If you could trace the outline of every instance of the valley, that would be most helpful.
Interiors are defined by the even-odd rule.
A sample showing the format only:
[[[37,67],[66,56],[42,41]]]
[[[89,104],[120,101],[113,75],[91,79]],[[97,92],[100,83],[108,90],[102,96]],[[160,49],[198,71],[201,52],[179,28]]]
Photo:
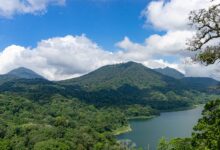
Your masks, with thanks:
[[[173,78],[173,69],[171,74],[162,74],[141,64],[133,62],[105,66],[85,75],[80,77],[62,81],[49,81],[29,69],[23,68],[19,68],[7,74],[0,76],[0,124],[0,148],[9,149],[34,149],[38,150],[41,146],[45,149],[57,147],[60,149],[93,149],[97,150],[110,149],[123,149],[114,136],[130,130],[129,123],[129,119],[145,119],[160,115],[161,112],[191,108],[195,105],[202,104],[219,97],[219,92],[212,89],[219,85],[219,82],[210,78]],[[189,80],[191,84],[188,84]]]

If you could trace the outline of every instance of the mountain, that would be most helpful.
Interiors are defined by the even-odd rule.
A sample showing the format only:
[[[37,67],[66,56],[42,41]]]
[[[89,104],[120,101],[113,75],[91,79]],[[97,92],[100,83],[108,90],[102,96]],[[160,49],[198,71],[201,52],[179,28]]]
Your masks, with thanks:
[[[6,82],[11,81],[17,79],[17,77],[10,75],[4,74],[6,75],[0,75],[0,85]]]
[[[211,78],[205,77],[184,77],[186,78],[182,78],[181,80],[183,83],[184,84],[192,88],[192,89],[201,90],[206,90],[210,88],[218,86],[220,83],[220,82]]]
[[[181,79],[184,78],[184,74],[172,68],[167,67],[165,68],[161,68],[153,69],[156,71],[164,75],[166,75],[177,79]]]
[[[100,107],[114,106],[120,107],[132,105],[136,104],[146,106],[146,105],[158,110],[165,110],[174,109],[192,106],[192,105],[208,100],[205,89],[202,91],[206,94],[201,94],[197,87],[193,87],[194,84],[189,84],[183,80],[176,79],[159,73],[152,69],[146,67],[140,63],[130,62],[104,66],[92,72],[80,77],[57,82],[48,81],[40,78],[32,78],[35,76],[25,76],[31,74],[25,74],[23,77],[23,71],[15,77],[16,79],[0,84],[0,92],[11,92],[28,98],[43,103],[47,102],[54,95],[61,95],[70,98],[76,98],[84,102]],[[16,76],[14,73],[20,72],[15,70],[6,75]],[[17,78],[20,77],[24,78]]]
[[[179,81],[177,80],[159,73],[139,63],[133,62],[126,62],[128,63],[124,63],[112,65],[108,65],[100,68],[90,73],[80,77],[67,80],[59,82],[62,84],[73,85],[78,85],[82,87],[83,88],[91,90],[108,89],[116,89],[124,85],[127,85],[139,88],[140,89],[149,89],[155,87],[166,87],[170,84],[175,84]]]
[[[16,69],[15,69],[7,73],[7,75],[12,76],[19,78],[28,79],[39,79],[37,78],[43,79],[43,77],[31,70],[23,67],[21,67]]]
[[[206,91],[211,88],[216,88],[220,83],[220,82],[211,78],[205,77],[186,77],[180,72],[172,68],[167,67],[165,68],[161,68],[153,69],[156,71],[164,75],[172,77],[176,79],[178,79],[182,82],[181,84],[191,89],[196,90],[202,91],[206,90]]]
[[[80,77],[62,81],[56,82],[66,88],[65,89],[65,92],[69,92],[71,96],[76,97],[88,103],[94,104],[98,106],[109,106],[115,105],[119,106],[137,104],[148,105],[155,109],[164,110],[177,108],[188,107],[195,103],[203,101],[204,97],[200,97],[200,92],[190,88],[189,86],[185,84],[180,80],[159,73],[152,69],[148,68],[143,65],[139,63],[131,62],[124,63],[104,66],[92,72]]]
[[[0,84],[1,84],[11,81],[21,79],[44,79],[44,78],[33,71],[29,69],[22,67],[15,69],[11,71],[6,74],[0,75]]]

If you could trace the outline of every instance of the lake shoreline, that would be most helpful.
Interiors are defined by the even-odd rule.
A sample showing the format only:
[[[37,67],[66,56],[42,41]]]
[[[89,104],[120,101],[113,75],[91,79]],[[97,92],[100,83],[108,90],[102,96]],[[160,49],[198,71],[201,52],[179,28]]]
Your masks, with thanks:
[[[130,120],[146,120],[154,118],[160,116],[161,113],[171,112],[175,112],[182,111],[191,110],[203,105],[205,104],[198,104],[196,105],[192,105],[194,106],[180,108],[176,109],[166,110],[161,110],[159,115],[143,116],[131,117],[127,118],[128,122]],[[130,125],[130,124],[126,126],[124,126],[119,128],[114,131],[113,130],[113,135],[116,136],[118,136],[122,134],[127,133],[132,131],[132,129]]]
[[[141,147],[145,150],[147,150],[147,145],[151,145],[151,149],[156,149],[158,142],[159,141],[161,137],[165,137],[169,139],[177,137],[183,137],[183,138],[192,136],[191,135],[193,130],[193,128],[196,124],[199,118],[201,118],[201,113],[203,109],[203,105],[197,105],[199,106],[194,106],[193,109],[188,109],[184,111],[169,112],[165,113],[161,113],[161,115],[152,119],[146,120],[133,120],[129,121],[130,124],[132,128],[132,131],[127,133],[121,134],[116,137],[118,141],[119,140],[129,139],[135,143],[136,143],[137,147]]]
[[[152,115],[150,116],[139,116],[126,118],[129,120],[144,120],[151,119],[160,115]]]
[[[195,105],[187,107],[183,107],[174,109],[165,110],[161,110],[160,113],[173,112],[183,111],[190,110],[197,108],[198,107],[206,105],[204,104],[195,104]]]
[[[130,125],[129,123],[127,126],[123,126],[113,131],[113,135],[116,136],[129,132],[133,131],[132,130],[131,126]]]

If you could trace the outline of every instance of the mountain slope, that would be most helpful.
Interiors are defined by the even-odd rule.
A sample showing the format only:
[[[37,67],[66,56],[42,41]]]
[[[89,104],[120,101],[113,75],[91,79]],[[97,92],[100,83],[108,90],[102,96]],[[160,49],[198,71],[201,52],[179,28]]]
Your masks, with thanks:
[[[165,87],[169,85],[167,84],[174,84],[179,81],[169,77],[161,74],[149,68],[148,68],[141,64],[133,62],[128,62],[126,63],[119,64],[113,65],[108,65],[100,68],[86,75],[76,78],[68,80],[63,81],[59,82],[62,84],[71,85],[78,85],[82,87],[83,88],[91,90],[108,89],[116,89],[124,85],[127,85],[139,88],[140,89],[149,89],[155,87]]]
[[[22,67],[15,69],[7,73],[7,75],[9,75],[14,76],[18,78],[29,79],[35,79],[39,78],[43,79],[44,78],[33,71],[29,69]]]
[[[186,85],[193,89],[200,90],[206,90],[212,87],[219,85],[220,82],[211,78],[205,77],[186,77],[182,79],[181,78],[181,82]]]
[[[8,74],[4,75],[0,75],[0,85],[6,82],[11,81],[17,79],[17,77],[10,75],[6,75]]]
[[[77,78],[61,81],[57,83],[65,87],[65,91],[69,93],[73,96],[85,101],[99,106],[118,105],[131,105],[135,104],[148,105],[156,109],[163,110],[180,108],[184,107],[188,107],[199,102],[205,101],[209,99],[208,95],[199,93],[201,92],[196,89],[192,88],[190,84],[186,84],[183,80],[176,79],[163,74],[159,73],[152,69],[148,68],[141,64],[133,62],[121,63],[123,64],[108,65],[100,68],[86,75]]]
[[[11,92],[31,99],[43,103],[47,102],[53,95],[59,94],[65,97],[72,98],[76,98],[87,103],[100,107],[114,106],[125,106],[137,104],[144,106],[147,105],[155,109],[162,110],[176,109],[178,108],[189,107],[195,104],[208,100],[207,94],[203,94],[195,88],[191,88],[190,84],[186,84],[183,80],[178,80],[174,78],[161,74],[138,63],[132,62],[119,64],[104,66],[86,75],[73,79],[56,82],[49,81],[37,78],[35,79],[30,79],[20,78],[8,81],[0,85],[0,92]]]
[[[22,67],[15,69],[11,71],[6,74],[0,75],[0,85],[7,82],[20,79],[42,79],[46,80],[44,78],[33,71],[29,69]]]
[[[153,69],[156,71],[164,75],[166,75],[177,79],[181,79],[184,78],[184,74],[172,68],[167,67],[165,68],[161,68]]]

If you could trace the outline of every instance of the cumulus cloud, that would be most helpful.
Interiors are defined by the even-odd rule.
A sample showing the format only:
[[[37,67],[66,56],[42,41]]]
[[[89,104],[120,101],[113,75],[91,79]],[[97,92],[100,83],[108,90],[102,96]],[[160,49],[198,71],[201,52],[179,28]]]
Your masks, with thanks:
[[[78,36],[72,36],[68,35],[70,36],[52,38],[50,39],[44,40],[38,43],[37,47],[32,49],[13,45],[6,48],[0,53],[0,73],[5,73],[12,69],[23,66],[32,69],[37,72],[49,79],[54,80],[58,80],[77,76],[88,72],[106,64],[110,64],[115,62],[112,56],[112,53],[104,50],[95,43],[93,42],[84,35]]]
[[[88,38],[84,35],[78,36],[73,36],[69,35],[64,37],[58,37],[52,38],[39,42],[36,48],[28,48],[20,46],[12,45],[4,49],[0,54],[0,73],[2,74],[6,73],[11,70],[20,67],[26,67],[31,69],[51,80],[60,80],[64,79],[78,76],[87,73],[107,64],[111,64],[129,61],[134,61],[142,63],[149,67],[154,68],[170,66],[179,69],[176,65],[165,61],[160,59],[153,59],[153,52],[149,51],[148,47],[131,41],[127,37],[122,41],[117,44],[117,45],[120,50],[113,53],[106,50],[102,48],[97,44]]]
[[[48,5],[63,5],[65,4],[65,0],[0,0],[0,16],[9,18],[16,14],[24,14],[29,13],[34,14],[43,13],[45,12]]]
[[[130,57],[135,58],[143,60],[157,56],[182,55],[180,56],[190,55],[190,53],[185,49],[187,48],[185,43],[188,38],[192,37],[193,33],[193,32],[187,30],[183,30],[181,31],[170,31],[163,35],[154,34],[147,38],[146,38],[144,43],[136,43],[132,41],[127,37],[126,37],[121,41],[116,44],[117,47],[123,50],[123,55],[127,55],[126,57],[132,56]]]
[[[146,18],[148,24],[150,22],[154,27],[164,30],[166,33],[162,35],[154,34],[146,38],[143,43],[137,43],[126,37],[123,40],[116,43],[117,51],[111,52],[103,48],[84,35],[78,36],[69,35],[64,37],[56,37],[40,41],[35,48],[31,48],[14,45],[9,46],[0,52],[0,75],[21,66],[29,68],[51,80],[60,80],[75,77],[87,73],[105,65],[129,61],[134,61],[142,63],[146,66],[151,68],[168,67],[174,68],[184,73],[188,76],[208,76],[220,80],[220,67],[218,63],[207,67],[200,64],[193,63],[190,57],[194,54],[186,50],[186,39],[190,38],[195,32],[187,27],[187,18],[188,14],[191,10],[209,6],[208,0],[185,0],[184,2],[181,0],[171,0],[169,1],[161,0],[159,1],[152,1],[142,13]],[[39,5],[36,10],[43,11],[50,4],[63,4],[66,0],[39,0],[44,3],[39,3],[35,0],[28,0],[26,4],[25,1],[11,0],[15,1],[14,5],[21,3],[26,6]],[[17,7],[8,8],[9,16],[17,12]],[[0,15],[2,11],[2,3],[0,3]],[[169,60],[170,57],[175,58],[174,60]],[[24,13],[35,13],[33,12],[23,12]]]
[[[161,1],[156,0],[158,1],[153,1],[147,6],[145,10],[142,11],[142,16],[146,18],[146,24],[152,23],[151,24],[155,27],[166,31],[169,30],[184,30],[189,29],[188,24],[188,19],[189,13],[193,10],[197,10],[202,8],[206,8],[213,4],[210,0],[172,0],[166,1],[168,0],[159,0]]]
[[[184,72],[189,76],[206,76],[208,75],[217,79],[220,79],[217,72],[215,76],[213,71],[219,71],[215,69],[220,67],[214,65],[209,67],[208,72],[206,67],[197,64],[193,64],[191,59],[187,57],[181,60],[181,62],[170,62],[160,58],[156,58],[157,52],[153,53],[155,52],[150,47],[149,40],[143,44],[137,43],[132,42],[129,38],[125,37],[125,39],[117,44],[119,51],[113,52],[108,51],[104,49],[84,35],[76,36],[69,35],[64,37],[57,37],[44,40],[40,41],[35,48],[31,48],[14,45],[12,45],[4,49],[0,54],[0,74],[6,73],[11,70],[20,67],[26,67],[31,69],[51,80],[59,80],[76,77],[87,73],[107,64],[112,64],[129,61],[135,61],[143,64],[148,67],[153,68],[157,68],[161,67],[163,68],[168,66],[176,69],[184,73]],[[195,71],[199,69],[199,71]]]
[[[195,52],[193,53],[186,50],[186,40],[191,38],[195,33],[189,26],[188,17],[191,11],[209,7],[214,4],[220,3],[216,1],[204,0],[168,0],[170,1],[164,0],[156,0],[151,2],[150,2],[148,6],[143,10],[141,14],[145,19],[145,27],[151,25],[156,29],[165,31],[165,35],[153,35],[146,39],[146,48],[158,51],[153,54],[158,53],[164,55],[170,55],[178,57],[179,61],[175,63],[173,67],[186,73],[187,76],[206,76],[215,78],[220,79],[219,74],[220,76],[219,64],[211,65],[207,67],[197,63],[191,61],[193,60],[189,57],[195,55]],[[168,64],[161,61],[168,66],[173,66],[169,62]]]

